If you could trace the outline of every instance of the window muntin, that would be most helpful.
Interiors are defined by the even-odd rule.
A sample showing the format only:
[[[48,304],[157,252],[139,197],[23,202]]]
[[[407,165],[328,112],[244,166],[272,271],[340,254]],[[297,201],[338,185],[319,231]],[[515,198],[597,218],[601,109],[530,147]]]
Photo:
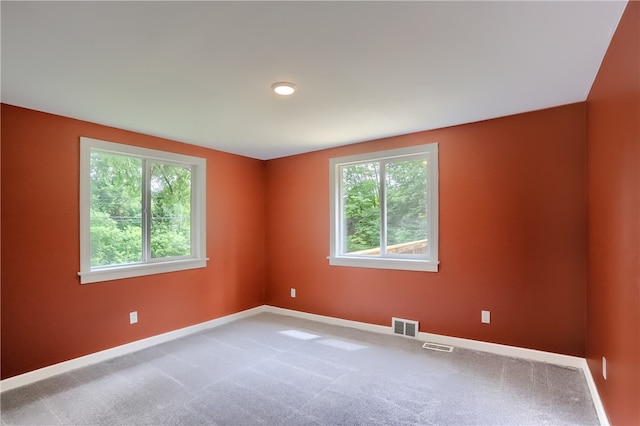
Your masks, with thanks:
[[[206,161],[200,158],[85,138],[81,138],[81,171],[80,192],[81,210],[81,282],[85,283],[202,267],[206,266],[206,200]]]
[[[330,164],[331,188],[331,253],[329,259],[331,265],[431,271],[437,271],[438,259],[438,227],[437,194],[438,186],[437,143],[406,148],[331,159]]]

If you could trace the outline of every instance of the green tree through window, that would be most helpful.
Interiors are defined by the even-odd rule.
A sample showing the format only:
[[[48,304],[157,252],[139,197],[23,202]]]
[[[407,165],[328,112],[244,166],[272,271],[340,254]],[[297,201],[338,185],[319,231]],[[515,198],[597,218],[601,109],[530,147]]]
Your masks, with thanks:
[[[151,164],[151,189],[151,258],[158,258],[176,256],[188,256],[190,252],[190,216],[191,194],[190,188],[191,176],[191,170],[187,168],[163,164]]]
[[[145,258],[144,205],[144,176],[148,174],[150,204],[151,210],[149,227],[150,231],[150,258],[161,258],[179,256],[189,256],[191,252],[191,168],[166,164],[123,155],[94,151],[90,158],[91,196],[90,222],[91,266],[96,267],[140,262]]]
[[[142,160],[135,158],[99,152],[92,152],[90,166],[91,188],[90,232],[91,248],[91,266],[104,266],[140,262],[142,258]]]
[[[369,249],[379,248],[381,244],[381,219],[384,212],[387,248],[394,245],[427,239],[427,160],[422,159],[388,162],[369,162],[342,167],[342,184],[344,204],[344,214],[346,233],[346,253],[351,253],[369,250],[368,254],[380,254]],[[381,190],[385,191],[385,205],[381,205]],[[384,188],[381,184],[381,175],[384,174]]]

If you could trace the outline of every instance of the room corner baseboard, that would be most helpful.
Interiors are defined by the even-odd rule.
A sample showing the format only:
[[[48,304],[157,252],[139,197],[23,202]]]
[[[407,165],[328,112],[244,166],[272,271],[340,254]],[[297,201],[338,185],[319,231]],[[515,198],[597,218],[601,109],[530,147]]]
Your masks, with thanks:
[[[390,327],[344,319],[299,311],[267,305],[264,305],[264,312],[272,313],[286,316],[290,316],[313,321],[321,322],[327,324],[353,328],[365,331],[386,334],[392,334]]]
[[[591,370],[586,359],[583,359],[583,364],[582,369],[589,389],[591,394],[595,409],[599,419],[601,426],[611,426],[603,404],[598,391],[597,387],[593,378]]]
[[[246,310],[187,327],[150,337],[105,350],[76,358],[5,379],[0,381],[0,393],[23,386],[60,374],[86,366],[131,353],[192,334],[208,329],[216,327],[241,319],[255,315],[265,311],[265,305]]]

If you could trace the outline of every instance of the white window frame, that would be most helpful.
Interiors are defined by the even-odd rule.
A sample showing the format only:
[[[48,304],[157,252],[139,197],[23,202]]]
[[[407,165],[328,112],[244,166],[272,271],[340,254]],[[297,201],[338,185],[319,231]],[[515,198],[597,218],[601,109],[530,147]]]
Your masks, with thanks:
[[[94,139],[81,136],[80,141],[80,270],[79,274],[81,284],[83,284],[198,268],[206,267],[207,262],[206,251],[206,159],[202,158],[145,148]],[[92,151],[98,151],[156,161],[189,167],[192,169],[191,194],[191,256],[154,259],[132,264],[95,267],[91,267],[90,220],[91,187],[90,170],[90,156]]]
[[[328,258],[330,265],[384,269],[437,272],[439,263],[438,254],[438,143],[431,143],[422,145],[335,158],[330,159],[330,254]],[[402,258],[390,255],[381,255],[377,256],[345,254],[342,250],[345,233],[342,217],[343,206],[341,166],[366,162],[383,161],[396,161],[401,160],[405,157],[414,157],[418,155],[424,155],[428,160],[428,171],[429,196],[428,201],[430,214],[428,231],[429,239],[429,255],[425,258]],[[382,205],[384,200],[380,200]]]

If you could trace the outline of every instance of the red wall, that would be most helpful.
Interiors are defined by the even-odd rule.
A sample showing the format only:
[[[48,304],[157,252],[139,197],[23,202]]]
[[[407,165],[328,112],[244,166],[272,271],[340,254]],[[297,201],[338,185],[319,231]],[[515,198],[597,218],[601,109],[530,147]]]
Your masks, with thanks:
[[[586,357],[610,420],[613,424],[640,425],[640,173],[640,2],[629,2],[602,64],[587,101],[588,179],[588,311]],[[602,378],[602,356],[607,358],[607,381]]]
[[[392,316],[418,320],[422,331],[512,345],[580,356],[584,356],[586,286],[585,103],[561,107],[443,129],[418,133],[267,161],[267,304],[334,317],[390,326]],[[439,141],[440,195],[440,271],[436,273],[329,266],[329,159],[333,157]],[[491,325],[480,324],[481,310],[491,310]],[[290,287],[297,288],[297,298],[290,298]]]
[[[2,285],[1,304],[2,379],[8,377],[136,340],[209,320],[263,304],[265,267],[264,252],[264,163],[260,161],[53,115],[2,105],[2,218]],[[207,159],[207,254],[210,259],[207,268],[83,285],[79,282],[79,141],[81,136],[199,156]],[[129,325],[129,311],[138,310],[139,324]]]

